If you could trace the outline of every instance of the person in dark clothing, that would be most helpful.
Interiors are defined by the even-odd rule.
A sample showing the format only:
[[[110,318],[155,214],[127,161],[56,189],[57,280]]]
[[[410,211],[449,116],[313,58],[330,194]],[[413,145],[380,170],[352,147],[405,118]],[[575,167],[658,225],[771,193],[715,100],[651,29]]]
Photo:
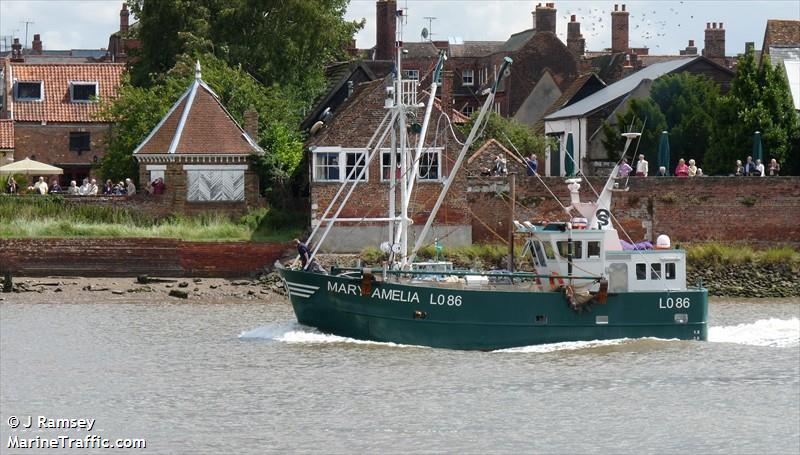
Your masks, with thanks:
[[[538,162],[537,158],[535,154],[531,154],[531,156],[526,159],[526,176],[534,176],[537,174],[538,166]]]
[[[307,245],[302,242],[298,239],[294,239],[297,249],[299,255],[301,260],[303,270],[305,270],[309,264],[311,253]]]

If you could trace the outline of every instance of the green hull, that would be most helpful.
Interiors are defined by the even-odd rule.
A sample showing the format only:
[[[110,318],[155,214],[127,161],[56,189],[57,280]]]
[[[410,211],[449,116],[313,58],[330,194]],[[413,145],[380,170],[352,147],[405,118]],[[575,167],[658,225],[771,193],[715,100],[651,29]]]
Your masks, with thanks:
[[[708,290],[641,292],[609,294],[607,303],[590,305],[579,312],[572,309],[562,292],[529,292],[497,290],[476,290],[433,287],[423,282],[411,285],[375,281],[368,296],[361,296],[360,279],[281,269],[281,274],[289,289],[290,299],[299,322],[323,332],[357,339],[454,349],[477,350],[491,350],[538,344],[572,341],[651,337],[687,340],[707,340]]]

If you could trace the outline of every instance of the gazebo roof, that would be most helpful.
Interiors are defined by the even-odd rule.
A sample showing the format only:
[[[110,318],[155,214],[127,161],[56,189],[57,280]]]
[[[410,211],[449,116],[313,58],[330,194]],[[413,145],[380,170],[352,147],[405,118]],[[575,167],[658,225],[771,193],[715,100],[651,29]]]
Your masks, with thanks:
[[[191,85],[176,102],[160,122],[134,151],[134,155],[178,155],[235,156],[248,155],[252,153],[263,154],[264,152],[258,145],[255,140],[248,135],[225,108],[214,91],[201,79],[199,61],[197,64],[195,78]]]

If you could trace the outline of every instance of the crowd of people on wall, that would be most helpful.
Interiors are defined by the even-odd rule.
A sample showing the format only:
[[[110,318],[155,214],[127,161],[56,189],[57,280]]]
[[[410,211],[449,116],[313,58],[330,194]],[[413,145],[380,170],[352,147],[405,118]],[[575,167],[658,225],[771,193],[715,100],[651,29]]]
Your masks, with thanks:
[[[767,167],[759,160],[753,161],[752,157],[748,156],[744,165],[742,164],[741,160],[737,160],[734,173],[730,175],[739,176],[780,176],[780,167],[776,159],[772,159]],[[635,169],[623,157],[619,169],[619,177],[628,177],[633,171],[638,176],[647,177],[649,170],[649,165],[643,154],[640,154]],[[673,175],[677,177],[701,177],[705,175],[694,159],[689,159],[688,165],[684,158],[680,158],[676,167]],[[660,166],[655,176],[667,176],[669,175],[665,166]]]
[[[44,195],[51,194],[57,194],[73,196],[131,196],[137,194],[137,188],[130,178],[114,183],[111,179],[107,179],[102,189],[98,185],[96,179],[83,178],[82,184],[78,186],[75,180],[70,181],[69,187],[62,188],[57,179],[52,180],[49,186],[44,177],[40,176],[34,184],[26,188],[28,193]],[[166,187],[163,178],[159,177],[144,187],[144,194],[155,195],[164,194]],[[5,189],[7,194],[21,194],[20,185],[13,176],[8,176]]]
[[[736,160],[735,169],[733,175],[736,176],[780,176],[780,166],[775,158],[771,159],[767,168],[764,165],[759,158],[754,163],[752,157],[748,156],[745,163],[742,164],[741,160]]]

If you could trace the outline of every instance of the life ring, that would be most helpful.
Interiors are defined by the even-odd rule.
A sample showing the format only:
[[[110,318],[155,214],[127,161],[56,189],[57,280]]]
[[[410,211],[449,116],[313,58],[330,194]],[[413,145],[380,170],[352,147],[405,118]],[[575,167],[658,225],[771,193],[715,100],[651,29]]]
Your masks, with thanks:
[[[559,276],[556,272],[554,272],[550,275],[549,280],[549,282],[551,290],[555,290],[564,286],[564,282],[563,278]],[[558,285],[556,287],[556,283],[557,281]]]

